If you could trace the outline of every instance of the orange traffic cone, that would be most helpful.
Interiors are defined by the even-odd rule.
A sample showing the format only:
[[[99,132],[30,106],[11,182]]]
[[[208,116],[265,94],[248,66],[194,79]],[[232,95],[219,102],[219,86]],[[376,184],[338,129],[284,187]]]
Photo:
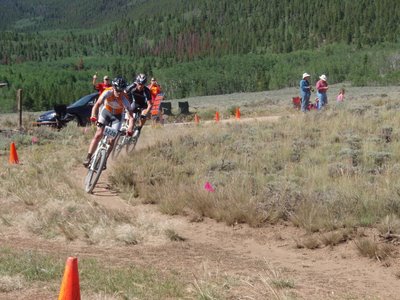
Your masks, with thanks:
[[[200,120],[199,116],[196,114],[195,113],[194,120],[196,124],[199,124]]]
[[[18,164],[19,162],[17,153],[16,149],[15,144],[16,143],[12,142],[10,148],[10,152],[9,163],[12,164]]]
[[[215,117],[215,121],[218,122],[219,122],[220,118],[219,116],[219,112],[216,112]]]
[[[238,107],[237,106],[235,115],[236,119],[240,119],[241,113],[240,112],[240,108]]]
[[[78,262],[76,257],[69,257],[67,260],[59,295],[58,300],[81,300],[80,293],[79,279],[78,268]]]

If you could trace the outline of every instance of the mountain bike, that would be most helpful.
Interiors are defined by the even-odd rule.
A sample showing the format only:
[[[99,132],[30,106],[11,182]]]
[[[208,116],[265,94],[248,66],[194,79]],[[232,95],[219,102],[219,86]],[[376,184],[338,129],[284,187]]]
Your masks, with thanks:
[[[92,156],[90,163],[88,167],[88,172],[85,179],[85,190],[88,194],[92,192],[102,172],[107,160],[107,154],[111,145],[109,144],[109,140],[117,137],[118,131],[112,128],[113,127],[106,126],[104,130],[103,137],[99,143],[97,148],[95,152]]]
[[[137,143],[140,133],[136,136],[130,136],[126,135],[126,132],[128,128],[128,120],[126,119],[123,123],[119,132],[118,133],[117,137],[115,139],[115,143],[111,155],[113,159],[117,158],[124,148],[125,148],[126,153],[129,153],[134,150],[135,147]],[[134,116],[134,127],[135,129],[138,124],[140,116],[140,113],[135,113]]]

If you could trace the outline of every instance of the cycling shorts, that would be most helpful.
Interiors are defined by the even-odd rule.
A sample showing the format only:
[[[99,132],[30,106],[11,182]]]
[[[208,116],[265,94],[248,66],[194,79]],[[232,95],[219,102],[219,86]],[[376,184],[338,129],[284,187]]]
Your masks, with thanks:
[[[102,109],[99,115],[97,126],[101,127],[108,126],[112,127],[114,129],[119,131],[122,124],[122,114],[114,115],[106,109]]]

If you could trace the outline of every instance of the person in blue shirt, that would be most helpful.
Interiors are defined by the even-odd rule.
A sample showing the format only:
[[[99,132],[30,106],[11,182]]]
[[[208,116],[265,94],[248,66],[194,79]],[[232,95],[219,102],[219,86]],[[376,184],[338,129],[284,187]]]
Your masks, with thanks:
[[[300,81],[300,85],[301,105],[301,110],[302,112],[306,112],[308,110],[309,102],[310,104],[310,99],[312,88],[309,82],[310,78],[310,75],[307,73],[303,73],[302,80]]]

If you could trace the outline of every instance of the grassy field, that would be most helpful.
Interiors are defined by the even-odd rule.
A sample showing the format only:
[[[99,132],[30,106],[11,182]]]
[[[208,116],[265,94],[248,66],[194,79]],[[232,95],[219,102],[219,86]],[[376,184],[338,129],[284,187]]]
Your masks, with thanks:
[[[142,151],[145,159],[131,162],[132,170],[120,168],[116,169],[114,182],[124,182],[123,178],[135,178],[136,174],[142,174],[141,178],[126,183],[130,189],[134,188],[145,200],[160,202],[161,208],[170,213],[181,213],[188,208],[200,214],[230,223],[243,222],[260,227],[266,222],[275,222],[279,219],[288,220],[311,231],[320,230],[330,230],[348,226],[371,226],[390,213],[399,214],[396,208],[399,203],[396,180],[399,156],[397,108],[400,102],[383,98],[359,103],[348,103],[329,107],[325,112],[285,117],[275,123],[233,124],[202,128],[191,128],[177,138],[159,142],[156,146]],[[209,180],[216,188],[216,193],[204,193],[203,184]]]
[[[361,255],[382,260],[392,255],[394,250],[389,244],[383,246],[358,234],[358,228],[375,228],[383,235],[400,235],[400,187],[397,179],[400,173],[400,148],[399,117],[400,99],[398,87],[362,88],[347,87],[347,100],[339,105],[335,103],[334,97],[341,86],[333,86],[330,91],[330,103],[325,111],[302,114],[291,107],[291,97],[297,96],[297,89],[186,99],[204,120],[212,118],[216,110],[223,112],[223,118],[230,118],[229,111],[236,106],[241,108],[242,118],[269,115],[281,115],[281,119],[275,122],[252,122],[216,123],[184,126],[146,127],[141,138],[147,145],[140,148],[131,157],[116,162],[110,172],[109,181],[129,204],[155,203],[164,214],[189,216],[193,221],[208,217],[231,225],[245,223],[257,228],[285,222],[305,230],[309,238],[298,241],[298,246],[311,249],[323,245],[334,246],[349,239],[354,239]],[[1,141],[0,162],[0,229],[2,233],[17,232],[47,240],[79,241],[92,246],[133,245],[142,244],[151,234],[163,239],[179,240],[179,235],[171,228],[154,228],[148,219],[146,223],[137,216],[122,212],[118,213],[94,205],[73,178],[75,169],[85,155],[88,143],[93,134],[93,128],[80,128],[73,124],[60,131],[30,126],[35,114],[24,114],[24,132],[17,132],[15,115],[0,115]],[[218,286],[220,279],[207,278],[201,286],[197,280],[190,291],[185,289],[181,278],[175,274],[127,265],[119,265],[111,270],[102,268],[97,259],[82,261],[83,275],[83,288],[93,295],[104,293],[110,299],[133,299],[132,295],[145,300],[147,291],[154,299],[192,297],[199,299],[211,299],[204,286]],[[51,254],[19,252],[17,257],[11,255],[14,249],[0,248],[0,292],[18,291],[45,281],[53,282],[54,290],[58,287],[62,263],[59,256]],[[21,165],[7,164],[10,141],[16,142]],[[136,289],[122,279],[135,275]],[[289,287],[294,284],[281,277],[277,282]],[[209,181],[215,192],[206,191],[204,185]],[[163,284],[153,285],[154,280]]]

